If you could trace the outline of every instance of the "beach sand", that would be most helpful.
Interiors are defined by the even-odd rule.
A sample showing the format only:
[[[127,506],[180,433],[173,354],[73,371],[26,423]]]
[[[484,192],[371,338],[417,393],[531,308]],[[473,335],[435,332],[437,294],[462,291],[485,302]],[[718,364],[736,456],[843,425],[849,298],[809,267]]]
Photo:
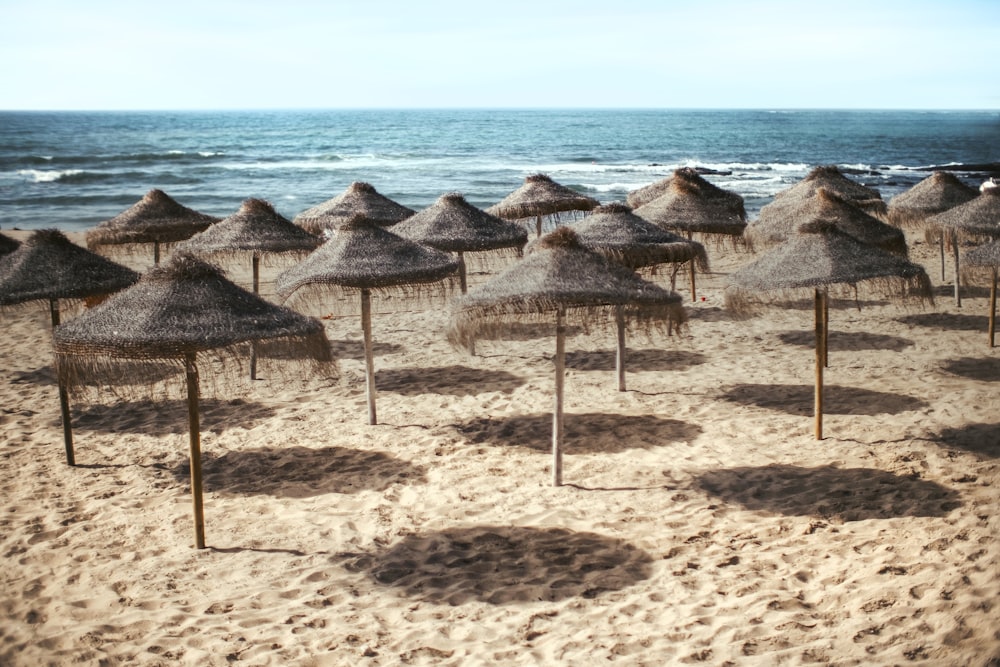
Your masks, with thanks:
[[[813,436],[812,401],[814,370],[811,308],[784,310],[736,321],[721,307],[725,276],[752,256],[710,250],[714,273],[702,276],[683,336],[631,336],[626,392],[616,392],[612,333],[575,331],[567,343],[564,487],[551,487],[550,454],[554,338],[526,327],[504,341],[479,343],[475,357],[449,347],[440,310],[373,316],[379,426],[367,425],[361,326],[356,318],[326,319],[341,375],[290,381],[261,367],[261,379],[211,387],[201,402],[207,550],[194,550],[183,377],[165,373],[162,396],[123,400],[108,392],[73,402],[77,467],[66,465],[45,306],[0,312],[5,342],[0,348],[0,553],[0,665],[671,665],[1000,665],[1000,352],[987,347],[987,291],[969,287],[959,309],[942,281],[935,248],[911,242],[911,258],[924,263],[937,286],[937,303],[922,310],[885,303],[833,304],[824,440]],[[682,276],[677,291],[690,295]]]

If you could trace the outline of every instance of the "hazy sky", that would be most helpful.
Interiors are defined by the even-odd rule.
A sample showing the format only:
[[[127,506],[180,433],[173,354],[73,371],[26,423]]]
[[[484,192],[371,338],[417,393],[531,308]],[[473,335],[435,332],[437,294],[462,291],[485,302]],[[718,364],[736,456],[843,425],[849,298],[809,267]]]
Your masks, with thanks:
[[[0,109],[161,109],[405,107],[901,108],[1000,109],[1000,0],[843,0],[823,3],[798,0],[573,0],[168,0],[0,0]]]

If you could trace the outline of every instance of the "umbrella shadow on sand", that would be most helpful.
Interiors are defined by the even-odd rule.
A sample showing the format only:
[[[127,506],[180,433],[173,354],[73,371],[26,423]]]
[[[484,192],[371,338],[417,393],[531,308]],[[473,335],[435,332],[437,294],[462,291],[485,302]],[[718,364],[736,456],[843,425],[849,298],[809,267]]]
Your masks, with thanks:
[[[947,330],[974,331],[979,332],[987,330],[988,320],[987,316],[961,314],[940,312],[932,313],[917,313],[895,318],[899,322],[911,326],[920,326],[949,331]]]
[[[828,335],[828,343],[830,351],[847,351],[870,350],[899,352],[914,345],[913,341],[905,338],[882,334],[863,332],[843,332],[831,330]],[[797,346],[811,348],[815,345],[815,334],[811,331],[786,331],[778,334],[778,338],[784,343]]]
[[[951,374],[974,380],[990,382],[1000,381],[1000,359],[988,357],[977,358],[973,357],[963,357],[942,362],[941,368]]]
[[[405,596],[440,604],[457,605],[475,601],[498,605],[561,601],[573,598],[592,599],[606,592],[623,590],[652,576],[653,559],[648,553],[623,540],[594,533],[552,528],[483,525],[407,535],[390,547],[367,554],[348,554],[343,566],[350,571],[362,572],[379,584],[399,588]]]
[[[606,413],[565,414],[565,434],[568,440],[567,453],[574,454],[616,453],[625,451],[693,441],[703,432],[699,425],[678,420],[646,415],[622,415]],[[479,418],[453,425],[471,444],[491,444],[505,446],[519,446],[546,452],[551,451],[551,413],[495,418]]]
[[[975,423],[956,428],[945,428],[929,439],[945,447],[961,449],[988,458],[1000,458],[1000,423]]]
[[[852,521],[909,516],[944,516],[962,504],[956,491],[931,481],[871,468],[839,468],[831,466],[806,467],[774,464],[766,466],[733,468],[707,471],[695,478],[695,484],[708,493],[729,502],[738,503],[751,510],[760,510],[792,516],[813,516],[844,521]]]
[[[628,350],[628,366],[633,372],[650,371],[678,371],[706,363],[707,359],[703,353],[679,350],[645,349]],[[598,351],[574,351],[565,353],[566,367],[581,371],[616,371],[616,350],[600,350]]]
[[[341,340],[331,340],[331,350],[334,357],[340,359],[346,359],[365,360],[364,340],[360,340],[340,339]],[[372,342],[372,351],[374,356],[384,356],[399,353],[405,350],[404,346],[394,343]]]
[[[307,497],[331,493],[350,494],[368,490],[380,492],[399,482],[422,483],[426,480],[426,472],[424,468],[382,452],[372,452],[334,446],[316,448],[290,446],[226,452],[222,454],[203,452],[203,477],[206,490],[231,495],[247,495],[254,494],[291,497]],[[189,480],[189,462],[179,462],[173,472],[179,481]]]
[[[824,403],[824,412],[828,414],[857,415],[867,415],[896,414],[924,409],[929,405],[923,400],[902,394],[876,391],[861,388],[832,385],[825,388]],[[764,384],[736,384],[721,392],[720,398],[731,402],[777,410],[793,415],[808,416],[813,414],[814,404],[813,385]]]
[[[503,370],[487,370],[458,365],[440,367],[399,368],[376,371],[375,377],[380,391],[391,392],[403,395],[441,394],[455,396],[472,396],[493,392],[510,393],[525,383],[524,379]]]
[[[126,432],[157,436],[187,433],[189,427],[188,416],[188,403],[186,399],[125,401],[109,404],[94,404],[74,411],[74,427],[80,430],[100,431],[109,433]],[[258,403],[237,399],[223,399],[201,398],[200,403],[202,432],[220,433],[229,427],[249,428],[274,416],[274,408]]]

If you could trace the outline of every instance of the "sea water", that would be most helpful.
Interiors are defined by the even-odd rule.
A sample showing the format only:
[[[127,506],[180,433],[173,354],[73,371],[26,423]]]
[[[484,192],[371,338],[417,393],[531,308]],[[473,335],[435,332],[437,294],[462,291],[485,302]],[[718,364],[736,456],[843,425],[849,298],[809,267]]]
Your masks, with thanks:
[[[476,206],[486,208],[519,187],[527,175],[540,173],[603,202],[623,201],[628,192],[670,175],[679,166],[699,167],[710,182],[744,196],[750,219],[778,192],[798,182],[816,165],[836,165],[852,179],[879,190],[887,201],[944,165],[973,186],[992,173],[1000,159],[1000,111],[674,110],[341,110],[169,112],[0,112],[0,228],[82,230],[124,211],[152,188],[161,189],[185,206],[222,218],[236,211],[243,200],[252,197],[267,199],[287,218],[337,195],[355,180],[370,183],[383,195],[419,211],[443,194],[458,191]]]

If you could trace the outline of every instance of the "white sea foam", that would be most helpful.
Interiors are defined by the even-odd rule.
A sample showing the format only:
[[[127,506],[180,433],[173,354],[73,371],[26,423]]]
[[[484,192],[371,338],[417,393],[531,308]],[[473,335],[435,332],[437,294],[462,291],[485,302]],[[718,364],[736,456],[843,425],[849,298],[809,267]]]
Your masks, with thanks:
[[[83,171],[78,169],[60,170],[46,170],[25,169],[16,171],[19,176],[26,177],[29,181],[37,183],[55,182],[65,177],[79,174]]]

